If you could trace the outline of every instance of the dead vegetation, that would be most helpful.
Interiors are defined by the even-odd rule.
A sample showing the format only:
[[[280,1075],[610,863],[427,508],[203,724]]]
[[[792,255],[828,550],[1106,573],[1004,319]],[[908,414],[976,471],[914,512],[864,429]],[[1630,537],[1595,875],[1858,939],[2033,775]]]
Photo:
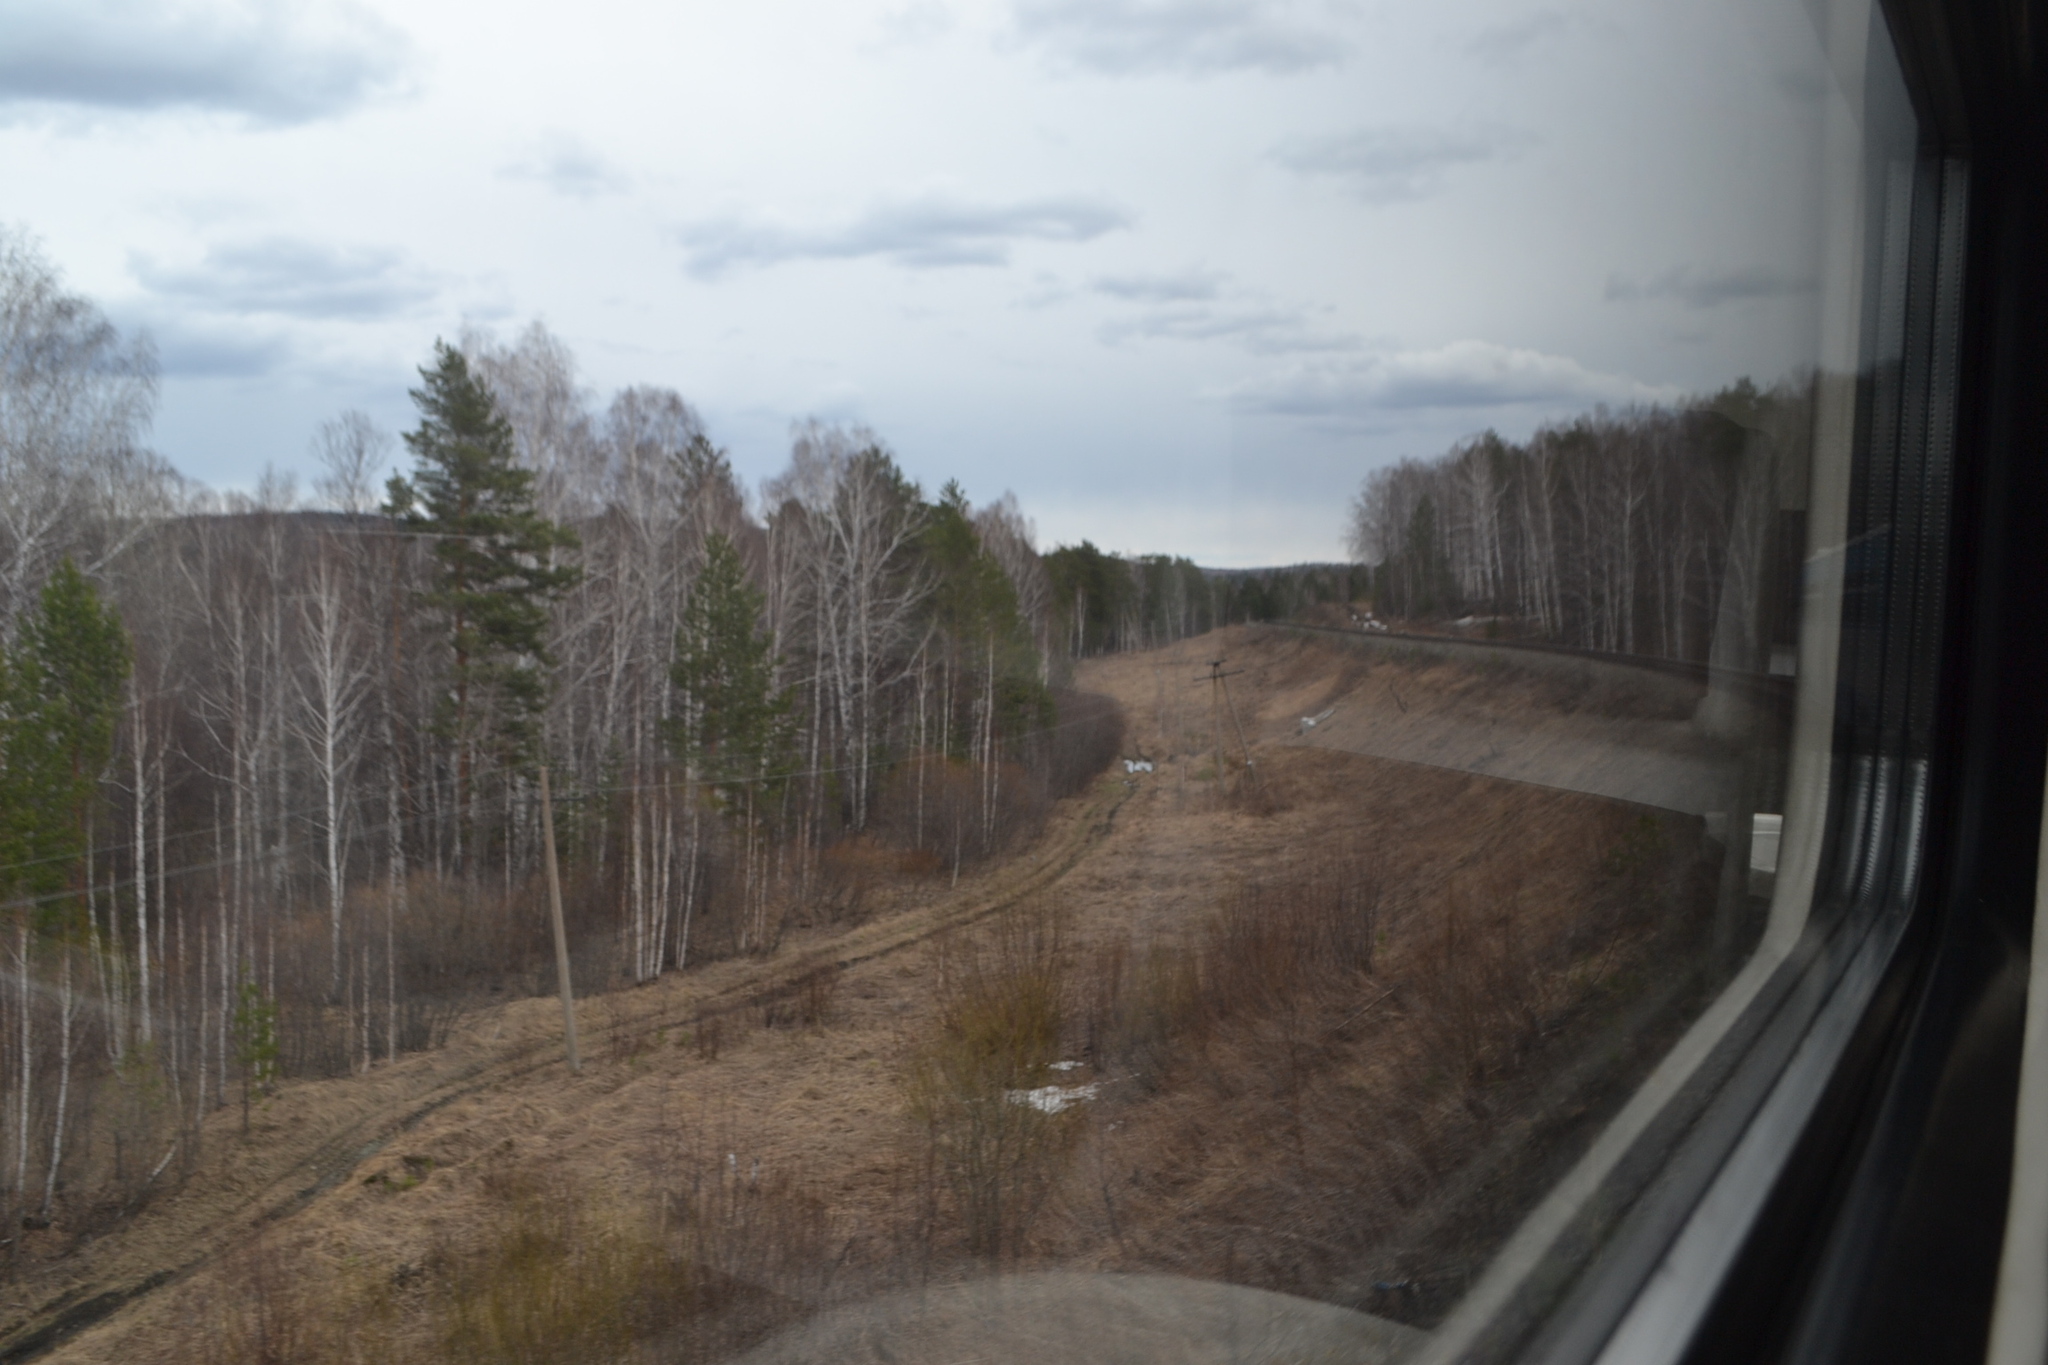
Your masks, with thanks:
[[[950,1223],[969,1254],[990,1261],[1022,1256],[1030,1231],[1051,1190],[1079,1115],[1033,1099],[1054,1079],[1068,1009],[1070,958],[1064,939],[1064,916],[1045,903],[1028,903],[1005,911],[981,932],[941,940],[933,956],[938,1008],[927,1035],[914,1047],[906,1085],[909,1118],[923,1135],[922,1169],[928,1186],[924,1209],[927,1238],[943,1238]]]
[[[1214,745],[1159,695],[1157,661],[1133,655],[1095,665],[1090,681],[1121,698],[1155,774],[1105,778],[1086,855],[1009,883],[1000,863],[960,884],[990,909],[911,930],[889,877],[948,881],[952,869],[868,868],[866,928],[800,928],[777,961],[725,960],[666,984],[590,1002],[604,1045],[573,1085],[555,1072],[510,1080],[426,1117],[395,1154],[209,1268],[71,1344],[75,1360],[511,1361],[716,1359],[825,1306],[1004,1265],[1157,1270],[1304,1294],[1426,1326],[1436,1320],[1713,986],[1695,965],[1714,885],[1700,821],[1584,796],[1275,742],[1276,724],[1304,693],[1355,696],[1369,676],[1337,655],[1314,677],[1311,651],[1242,684],[1261,800],[1219,802],[1195,761]],[[1074,1092],[1056,1105],[1029,1102],[1049,1088]]]
[[[442,1233],[419,1260],[400,1263],[387,1272],[355,1258],[326,1266],[318,1249],[277,1231],[234,1254],[191,1301],[178,1359],[230,1360],[258,1365],[356,1365],[357,1361],[428,1365],[576,1365],[637,1359],[708,1359],[745,1345],[793,1314],[828,1302],[843,1240],[821,1194],[786,1174],[770,1175],[699,1149],[675,1145],[650,1167],[654,1198],[640,1202],[506,1161],[483,1175],[476,1216],[460,1234]]]

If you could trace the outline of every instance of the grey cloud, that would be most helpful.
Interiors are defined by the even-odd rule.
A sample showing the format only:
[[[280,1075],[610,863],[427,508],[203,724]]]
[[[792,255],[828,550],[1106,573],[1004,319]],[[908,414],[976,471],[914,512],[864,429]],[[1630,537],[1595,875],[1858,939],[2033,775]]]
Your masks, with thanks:
[[[1809,292],[1814,287],[1812,281],[1769,267],[1751,267],[1720,271],[1702,271],[1689,266],[1672,268],[1643,283],[1623,274],[1610,275],[1604,296],[1610,302],[1629,302],[1648,299],[1673,299],[1692,309],[1710,309],[1732,302],[1792,296]]]
[[[1329,136],[1290,139],[1274,149],[1273,156],[1280,164],[1299,173],[1335,177],[1345,181],[1367,202],[1384,203],[1419,198],[1432,191],[1451,168],[1497,160],[1518,151],[1527,139],[1504,132],[1459,131],[1417,127],[1380,127]]]
[[[1626,376],[1596,372],[1569,358],[1479,341],[1462,341],[1432,349],[1385,353],[1355,359],[1297,367],[1241,384],[1227,395],[1241,409],[1270,415],[1354,420],[1392,411],[1427,409],[1480,409],[1525,405],[1649,402],[1677,398],[1676,391],[1647,385]]]
[[[1148,303],[1172,303],[1214,299],[1226,277],[1223,272],[1197,268],[1170,274],[1111,276],[1099,277],[1092,283],[1095,291],[1120,299]]]
[[[1083,198],[1050,198],[1003,205],[979,205],[941,199],[926,199],[881,205],[842,227],[809,230],[738,218],[708,220],[687,226],[678,233],[692,275],[709,280],[746,266],[763,267],[797,260],[881,258],[907,268],[1003,265],[1017,241],[1085,242],[1128,225],[1128,216],[1110,205]]]
[[[274,238],[256,242],[210,248],[198,267],[166,267],[147,256],[131,257],[131,272],[151,292],[213,313],[274,314],[323,319],[369,319],[399,314],[433,297],[438,290],[393,251],[376,248],[334,248],[302,241]]]
[[[1232,342],[1257,355],[1356,350],[1360,343],[1354,335],[1321,330],[1312,325],[1301,311],[1277,307],[1230,309],[1190,307],[1161,309],[1105,325],[1098,334],[1105,343],[1114,345],[1131,338]]]
[[[1347,56],[1349,45],[1332,23],[1329,5],[1283,0],[1017,0],[1012,16],[1019,37],[1076,66],[1111,75],[1247,70],[1284,74],[1337,64]]]
[[[1470,53],[1490,61],[1508,61],[1519,57],[1531,47],[1544,40],[1565,35],[1578,25],[1573,18],[1555,10],[1546,9],[1486,27],[1473,36],[1465,46]]]
[[[292,357],[288,343],[278,336],[253,332],[246,327],[194,326],[181,320],[160,319],[133,327],[137,334],[148,338],[155,347],[161,375],[178,378],[246,378],[269,375]]]
[[[342,112],[402,80],[412,56],[408,40],[378,17],[344,0],[309,5],[286,0],[160,5],[141,0],[0,0],[0,109],[62,106],[125,110],[184,108],[240,114],[264,123],[294,124]]]
[[[622,191],[630,186],[630,179],[595,150],[574,136],[558,135],[547,140],[530,155],[502,168],[501,174],[508,178],[534,181],[566,197],[585,198]]]

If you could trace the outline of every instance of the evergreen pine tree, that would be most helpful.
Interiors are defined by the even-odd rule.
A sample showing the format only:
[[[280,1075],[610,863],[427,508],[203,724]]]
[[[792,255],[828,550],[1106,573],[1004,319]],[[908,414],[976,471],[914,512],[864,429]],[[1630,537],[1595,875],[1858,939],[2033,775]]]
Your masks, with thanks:
[[[793,732],[788,696],[774,687],[773,637],[759,626],[764,596],[749,583],[738,551],[727,537],[714,533],[707,538],[704,562],[695,580],[679,627],[672,681],[682,700],[681,714],[672,727],[672,740],[697,779],[717,789],[729,807],[744,804],[750,788],[777,781],[789,771]]]
[[[549,605],[578,581],[579,570],[556,562],[556,551],[577,546],[573,532],[543,517],[535,502],[534,473],[517,462],[512,430],[485,384],[474,375],[460,352],[437,341],[433,365],[421,368],[422,386],[410,393],[421,414],[420,426],[403,437],[417,462],[411,478],[392,477],[385,510],[411,528],[433,536],[438,572],[420,603],[444,617],[453,664],[442,724],[456,751],[458,803],[467,810],[473,756],[479,748],[492,750],[509,769],[531,760],[545,703]]]
[[[80,883],[88,816],[102,772],[112,753],[122,688],[130,669],[129,643],[122,624],[68,557],[49,578],[0,685],[4,692],[4,754],[0,754],[0,843],[14,894],[35,897],[51,907],[42,918],[47,922],[64,919],[62,907],[50,903],[51,894]]]

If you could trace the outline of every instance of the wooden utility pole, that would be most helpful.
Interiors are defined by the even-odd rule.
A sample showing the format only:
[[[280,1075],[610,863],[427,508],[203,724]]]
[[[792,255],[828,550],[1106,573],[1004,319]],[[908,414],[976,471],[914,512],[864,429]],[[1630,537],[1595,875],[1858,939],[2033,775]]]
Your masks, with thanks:
[[[1245,743],[1241,725],[1237,724],[1234,704],[1230,701],[1225,680],[1245,670],[1223,671],[1224,659],[1210,660],[1210,673],[1196,678],[1197,683],[1205,680],[1210,682],[1213,746],[1218,798],[1223,799],[1226,793],[1226,772],[1224,762],[1224,732],[1222,728],[1224,710],[1227,706],[1233,723],[1237,730],[1249,773],[1251,762],[1248,747]]]
[[[580,1073],[569,956],[563,915],[553,822],[548,767],[542,764],[539,771],[545,858],[559,990],[564,1020],[567,1060],[571,1073]]]
[[[1230,716],[1239,741],[1244,760],[1244,776],[1246,781],[1255,786],[1257,785],[1257,774],[1246,737],[1225,680],[1231,673],[1219,676],[1218,682],[1221,688],[1226,709]]]
[[[1211,701],[1213,750],[1216,779],[1216,793],[1220,804],[1225,797],[1227,791],[1218,689],[1220,685],[1222,659],[1211,661],[1209,674]]]

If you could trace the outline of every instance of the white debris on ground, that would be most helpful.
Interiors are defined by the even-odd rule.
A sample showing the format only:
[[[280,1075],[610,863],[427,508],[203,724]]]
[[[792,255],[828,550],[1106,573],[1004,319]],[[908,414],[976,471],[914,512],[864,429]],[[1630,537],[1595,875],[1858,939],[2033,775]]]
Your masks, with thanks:
[[[1085,1063],[1070,1060],[1051,1063],[1049,1069],[1060,1072],[1069,1072],[1080,1068]]]
[[[1125,759],[1124,764],[1127,774],[1150,773],[1154,771],[1154,765],[1152,761],[1140,759]]]
[[[1100,1082],[1070,1086],[1050,1085],[1027,1090],[1011,1090],[1005,1092],[1005,1098],[1011,1103],[1029,1106],[1047,1114],[1059,1114],[1072,1105],[1094,1099],[1100,1090]]]

